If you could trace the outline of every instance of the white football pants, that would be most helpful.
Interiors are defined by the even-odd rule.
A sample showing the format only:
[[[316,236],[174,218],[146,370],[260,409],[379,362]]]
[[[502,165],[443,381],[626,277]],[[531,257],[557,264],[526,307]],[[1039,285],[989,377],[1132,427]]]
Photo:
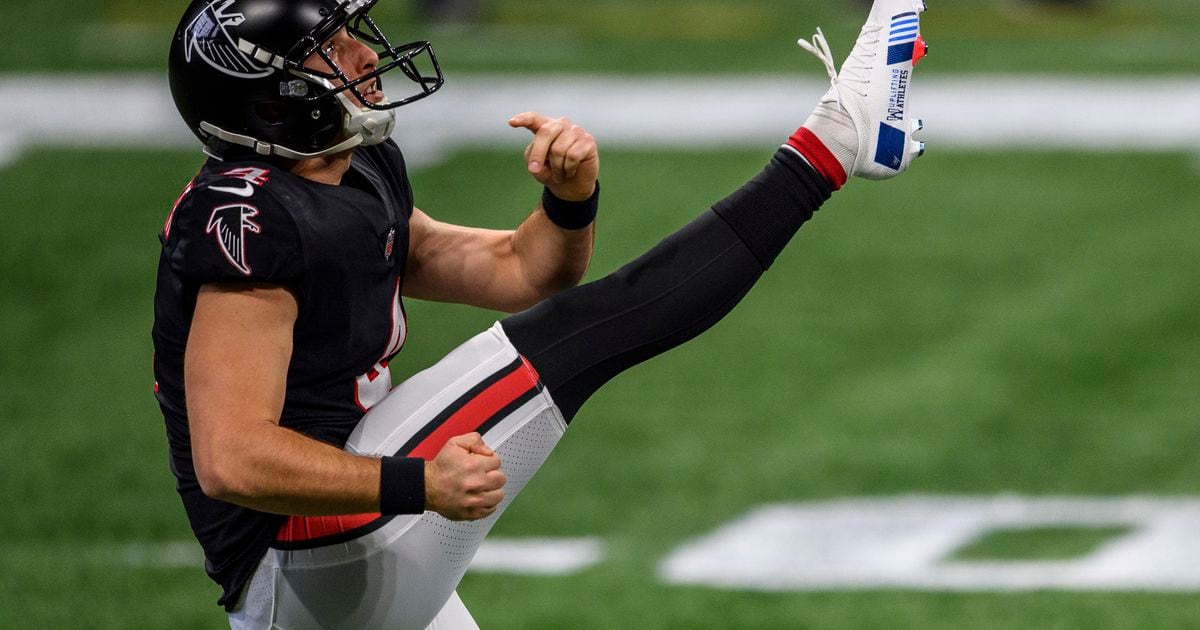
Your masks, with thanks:
[[[354,454],[377,456],[401,454],[433,458],[450,437],[478,431],[499,455],[507,478],[504,500],[493,515],[474,522],[452,522],[433,512],[400,516],[293,517],[280,531],[280,537],[261,562],[243,594],[240,606],[228,616],[233,630],[309,630],[333,628],[419,630],[430,628],[453,630],[478,628],[454,591],[488,531],[549,455],[565,432],[566,422],[538,379],[536,371],[514,350],[499,323],[451,352],[437,364],[399,385],[363,418],[344,448]]]

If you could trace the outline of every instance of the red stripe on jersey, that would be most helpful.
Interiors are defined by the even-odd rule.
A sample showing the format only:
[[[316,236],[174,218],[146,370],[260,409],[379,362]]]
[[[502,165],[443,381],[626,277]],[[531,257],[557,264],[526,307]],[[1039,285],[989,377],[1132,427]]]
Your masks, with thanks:
[[[164,239],[169,239],[174,217],[177,210],[184,198],[194,187],[194,179],[184,189],[174,203],[167,218],[164,223],[163,232],[162,231]]]
[[[521,356],[522,369],[516,369],[469,400],[408,453],[403,455],[410,457],[420,457],[426,460],[432,460],[452,437],[474,432],[497,413],[537,386],[540,377],[529,362]],[[343,534],[371,524],[383,516],[379,513],[339,516],[318,516],[312,517],[292,516],[278,529],[276,541],[291,543],[303,542]]]

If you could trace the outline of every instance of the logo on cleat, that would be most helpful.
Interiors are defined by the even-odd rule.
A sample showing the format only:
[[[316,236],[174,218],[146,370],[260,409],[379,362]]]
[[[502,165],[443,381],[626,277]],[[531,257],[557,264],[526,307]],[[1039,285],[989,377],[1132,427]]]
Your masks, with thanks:
[[[879,136],[875,158],[875,162],[887,168],[898,170],[902,166],[907,133],[885,123],[880,123]]]
[[[891,78],[887,120],[890,122],[898,122],[903,120],[905,115],[906,102],[906,98],[910,72],[907,70],[893,69]]]
[[[892,19],[889,32],[888,65],[909,62],[913,61],[917,41],[919,34],[919,19],[916,12],[909,12],[896,15]]]

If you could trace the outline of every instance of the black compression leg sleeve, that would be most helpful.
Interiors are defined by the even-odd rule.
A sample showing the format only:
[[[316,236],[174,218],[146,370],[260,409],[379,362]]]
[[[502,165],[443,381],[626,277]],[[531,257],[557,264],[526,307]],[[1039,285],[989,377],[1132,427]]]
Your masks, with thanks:
[[[501,322],[511,342],[534,366],[568,421],[594,392],[620,372],[679,345],[702,333],[731,311],[796,233],[833,191],[827,182],[795,153],[781,148],[763,172],[742,188],[626,266],[596,282],[573,288]]]

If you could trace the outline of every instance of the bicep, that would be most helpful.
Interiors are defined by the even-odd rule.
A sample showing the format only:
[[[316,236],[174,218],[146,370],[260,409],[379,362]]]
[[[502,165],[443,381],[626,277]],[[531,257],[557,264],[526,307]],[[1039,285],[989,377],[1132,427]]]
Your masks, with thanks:
[[[415,208],[410,223],[410,245],[404,284],[405,296],[436,301],[461,303],[503,311],[520,310],[535,290],[524,281],[514,245],[515,232],[463,227],[437,221]]]
[[[238,437],[249,437],[255,426],[265,423],[278,424],[284,401],[288,366],[291,358],[293,328],[298,310],[296,298],[286,289],[272,285],[203,285],[198,295],[185,355],[185,386],[190,429],[198,470],[210,463],[213,456],[236,449]]]

